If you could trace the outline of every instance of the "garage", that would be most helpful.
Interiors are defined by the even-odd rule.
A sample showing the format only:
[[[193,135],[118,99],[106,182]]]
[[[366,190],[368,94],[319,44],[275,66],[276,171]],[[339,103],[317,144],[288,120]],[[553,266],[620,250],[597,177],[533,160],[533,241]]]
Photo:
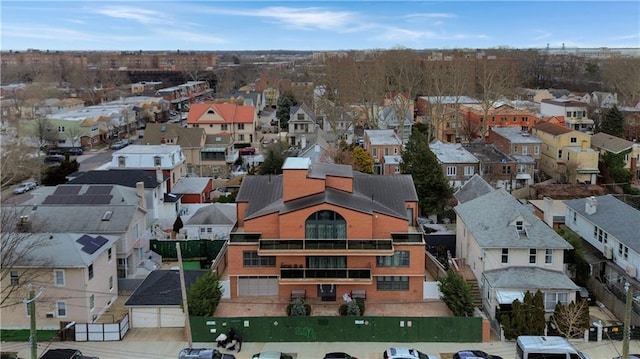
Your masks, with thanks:
[[[160,327],[164,328],[171,327],[185,327],[185,316],[182,308],[177,308],[160,308]]]
[[[131,308],[131,323],[133,328],[155,328],[159,327],[159,308]]]
[[[238,277],[238,296],[278,296],[278,277],[274,276],[244,276],[242,277]]]

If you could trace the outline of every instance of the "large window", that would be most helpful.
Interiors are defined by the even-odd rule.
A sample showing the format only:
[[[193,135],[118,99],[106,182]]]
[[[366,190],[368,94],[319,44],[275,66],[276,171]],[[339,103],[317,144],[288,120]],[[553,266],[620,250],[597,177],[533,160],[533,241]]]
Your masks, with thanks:
[[[65,274],[64,270],[54,270],[54,282],[55,286],[64,286],[65,284]]]
[[[257,251],[243,251],[243,267],[275,267],[276,263],[276,256],[259,256]]]
[[[66,302],[62,301],[58,301],[57,303],[56,301],[56,311],[57,317],[66,317],[67,315],[67,306]]]
[[[448,166],[447,169],[447,176],[456,176],[457,171],[457,167],[455,166]]]
[[[346,231],[346,222],[341,215],[333,211],[325,210],[316,212],[309,216],[305,222],[305,239],[346,239],[347,236]]]
[[[407,276],[380,276],[376,278],[376,282],[377,290],[382,291],[409,291],[409,281]]]
[[[509,249],[507,248],[502,248],[501,259],[501,263],[508,263],[509,255]]]
[[[410,263],[409,256],[409,251],[395,251],[394,255],[388,256],[377,256],[377,267],[409,267]]]
[[[11,271],[10,274],[10,285],[19,285],[19,273],[16,271]]]
[[[537,255],[537,249],[532,248],[530,249],[529,258],[529,262],[530,264],[534,264],[536,263]]]
[[[546,249],[545,252],[545,263],[548,264],[552,264],[553,260],[553,250],[551,249]]]
[[[566,293],[558,293],[552,292],[550,293],[544,293],[544,298],[545,310],[548,311],[554,311],[555,309],[556,304],[559,302],[565,305],[569,304],[568,303],[568,294]]]
[[[347,260],[345,256],[310,256],[306,258],[306,263],[308,268],[317,268],[326,269],[343,268],[347,268]]]

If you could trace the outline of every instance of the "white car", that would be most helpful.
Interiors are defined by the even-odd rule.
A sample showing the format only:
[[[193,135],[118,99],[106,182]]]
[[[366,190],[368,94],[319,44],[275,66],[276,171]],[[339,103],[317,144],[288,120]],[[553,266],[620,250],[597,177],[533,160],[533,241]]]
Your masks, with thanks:
[[[30,182],[25,182],[19,185],[14,189],[13,193],[16,194],[22,194],[27,192],[33,189],[37,188],[37,183],[32,181]]]
[[[293,359],[291,355],[288,354],[275,351],[268,351],[264,352],[258,353],[252,356],[252,359]]]
[[[439,359],[439,357],[437,356],[423,353],[413,348],[392,347],[386,350],[383,354],[383,359]]]

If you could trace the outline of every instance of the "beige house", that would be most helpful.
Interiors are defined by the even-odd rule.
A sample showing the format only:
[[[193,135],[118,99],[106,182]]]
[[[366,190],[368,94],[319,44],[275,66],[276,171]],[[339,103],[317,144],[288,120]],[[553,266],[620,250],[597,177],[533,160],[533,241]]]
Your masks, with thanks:
[[[4,329],[25,329],[30,327],[31,313],[28,305],[22,301],[29,298],[29,283],[36,293],[42,292],[37,298],[35,312],[37,329],[58,329],[67,322],[92,323],[117,299],[117,266],[115,244],[118,236],[75,233],[39,233],[30,235],[21,241],[26,246],[37,243],[45,243],[41,246],[37,245],[30,255],[21,260],[16,260],[7,277],[2,279],[3,296],[7,293],[4,289],[14,287],[5,303],[15,303],[0,309],[0,326]]]
[[[242,106],[231,103],[217,103],[207,102],[205,103],[194,103],[190,105],[187,123],[187,127],[204,128],[206,135],[229,134],[237,147],[252,146],[257,140],[255,131],[258,120],[256,107],[250,106]]]
[[[637,165],[640,161],[640,144],[617,137],[602,132],[592,135],[591,147],[595,150],[599,152],[601,157],[606,153],[610,153],[618,155],[622,155],[625,163],[625,169],[629,170],[632,174],[631,182],[637,183],[640,178],[640,170]]]
[[[598,165],[599,154],[591,148],[591,135],[547,122],[542,122],[533,127],[531,134],[542,141],[540,160],[540,168],[543,172],[552,177],[568,183],[584,182],[596,184],[596,176],[599,172]]]

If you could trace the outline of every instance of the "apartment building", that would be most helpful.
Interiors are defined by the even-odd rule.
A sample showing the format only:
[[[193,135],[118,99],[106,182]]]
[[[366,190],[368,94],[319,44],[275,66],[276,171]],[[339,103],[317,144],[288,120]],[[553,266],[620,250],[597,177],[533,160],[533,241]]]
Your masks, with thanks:
[[[541,101],[540,113],[541,112],[543,116],[564,116],[564,122],[566,127],[573,130],[584,131],[591,131],[595,122],[587,117],[588,103],[570,99],[558,98],[554,99],[545,99]]]

